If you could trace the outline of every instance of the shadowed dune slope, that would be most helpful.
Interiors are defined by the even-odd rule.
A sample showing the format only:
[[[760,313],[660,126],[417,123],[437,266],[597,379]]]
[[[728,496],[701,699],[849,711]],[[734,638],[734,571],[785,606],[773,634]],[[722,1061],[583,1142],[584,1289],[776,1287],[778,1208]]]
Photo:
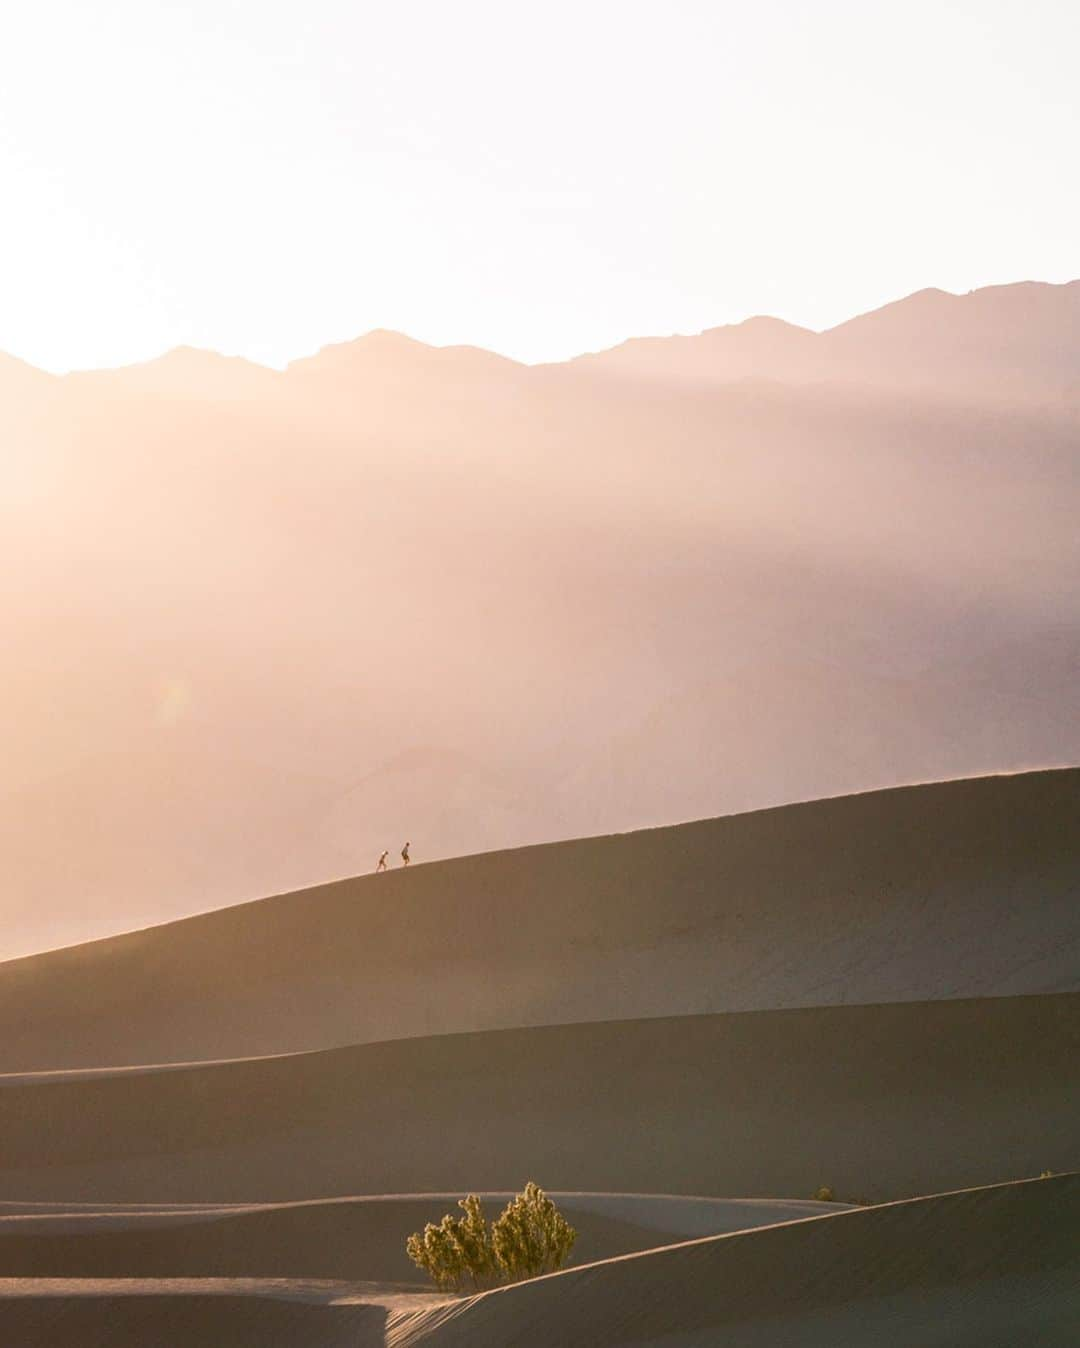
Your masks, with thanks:
[[[843,1004],[1050,993],[1080,989],[1080,828],[1080,769],[1066,769],[898,788],[652,830],[478,855],[300,891],[0,966],[0,1068],[10,1071],[245,1057],[430,1034],[617,1019]]]
[[[166,1281],[155,1285],[137,1282],[112,1286],[0,1283],[0,1334],[6,1343],[25,1348],[208,1348],[219,1345],[238,1348],[382,1348],[388,1312],[384,1304],[334,1300],[329,1288],[318,1298],[305,1289],[235,1286],[178,1289]]]
[[[257,1278],[354,1279],[393,1284],[427,1281],[404,1253],[407,1235],[457,1210],[458,1194],[392,1195],[246,1207],[160,1208],[23,1208],[18,1215],[0,1214],[0,1277],[95,1278]],[[556,1199],[578,1233],[571,1263],[586,1263],[695,1237],[819,1215],[837,1206],[810,1202],[716,1200],[642,1195],[555,1194]],[[489,1217],[501,1210],[510,1194],[482,1194]]]
[[[1080,1166],[1075,1122],[1080,1112],[1080,993],[602,1022],[394,1041],[301,1055],[163,1070],[0,1078],[0,1189],[9,1200],[169,1202],[271,1202],[333,1195],[511,1189],[535,1175],[550,1189],[805,1197],[827,1182],[841,1198],[891,1198]]]
[[[645,1344],[677,1348],[856,1348],[956,1347],[1013,1348],[1020,1343],[1065,1348],[1075,1344],[1080,1307],[1080,1175],[1066,1176],[937,1196],[680,1245],[585,1267],[429,1311],[391,1317],[386,1341],[395,1348],[457,1348],[641,1348]]]

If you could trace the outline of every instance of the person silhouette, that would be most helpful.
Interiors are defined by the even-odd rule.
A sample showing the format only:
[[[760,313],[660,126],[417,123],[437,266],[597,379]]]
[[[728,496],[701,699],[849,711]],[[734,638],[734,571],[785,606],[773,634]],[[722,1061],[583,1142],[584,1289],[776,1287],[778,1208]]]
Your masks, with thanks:
[[[409,853],[410,843],[406,842],[401,851],[401,856],[403,864],[406,868],[410,862],[410,857]]]
[[[388,850],[384,850],[380,856],[376,868],[376,873],[386,871],[387,869]]]

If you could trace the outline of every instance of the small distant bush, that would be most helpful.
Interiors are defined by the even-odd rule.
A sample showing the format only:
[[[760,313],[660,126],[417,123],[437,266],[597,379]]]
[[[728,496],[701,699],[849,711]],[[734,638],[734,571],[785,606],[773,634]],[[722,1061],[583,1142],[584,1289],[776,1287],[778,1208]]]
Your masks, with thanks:
[[[832,1202],[836,1201],[833,1189],[829,1186],[823,1185],[816,1190],[812,1196],[815,1201],[826,1202]]]
[[[427,1273],[439,1290],[450,1292],[477,1291],[554,1272],[563,1266],[573,1247],[577,1233],[560,1214],[552,1200],[534,1182],[529,1182],[489,1227],[476,1194],[458,1201],[464,1216],[446,1215],[438,1225],[428,1222],[423,1231],[411,1234],[405,1245],[412,1263]]]
[[[1054,1171],[1047,1169],[1041,1172],[1039,1178],[1044,1179],[1052,1178],[1054,1175]]]

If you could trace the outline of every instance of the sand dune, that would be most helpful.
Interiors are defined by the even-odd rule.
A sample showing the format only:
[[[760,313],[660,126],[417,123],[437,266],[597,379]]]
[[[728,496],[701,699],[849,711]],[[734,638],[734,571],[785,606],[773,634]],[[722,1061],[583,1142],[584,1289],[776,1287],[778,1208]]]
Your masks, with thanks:
[[[391,1316],[386,1341],[395,1348],[424,1344],[436,1348],[608,1348],[665,1344],[665,1348],[843,1348],[873,1344],[875,1348],[945,1347],[1016,1348],[1019,1343],[1071,1348],[1080,1318],[1080,1176],[1070,1176],[954,1193],[681,1245],[580,1268],[445,1307]]]
[[[513,1189],[532,1175],[550,1189],[806,1197],[825,1182],[842,1198],[891,1198],[1080,1166],[1075,1121],[1080,1111],[1080,993],[1042,996],[916,1002],[596,1023],[400,1040],[309,1054],[166,1070],[0,1078],[0,1188],[9,1200],[168,1202],[266,1202],[352,1194]]]
[[[185,1348],[220,1343],[239,1348],[414,1348],[418,1345],[481,1348],[708,1348],[719,1342],[736,1348],[939,1348],[1073,1347],[1080,1306],[1080,1254],[1075,1237],[1080,1214],[1080,1175],[1060,1175],[1051,1179],[994,1186],[684,1242],[595,1263],[482,1296],[457,1300],[364,1282],[285,1278],[123,1279],[0,1278],[0,1335],[23,1348]]]
[[[1080,1176],[1000,1185],[1001,1179],[1080,1169],[1080,1003],[1077,815],[1080,769],[889,790],[638,833],[477,856],[290,894],[0,967],[0,1007],[11,1030],[0,1050],[0,1205],[0,1337],[23,1348],[176,1348],[188,1344],[376,1348],[469,1344],[471,1348],[711,1348],[716,1342],[749,1348],[1014,1348],[1018,1342],[1072,1348],[1078,1305]],[[452,1300],[421,1291],[403,1239],[469,1190],[500,1198],[533,1176],[554,1192],[581,1234],[573,1267],[558,1276],[476,1298]],[[939,1196],[852,1211],[805,1201],[821,1183],[851,1202]]]
[[[1080,876],[1080,770],[1072,769],[904,788],[774,809],[681,826],[469,857],[297,892],[132,934],[0,965],[0,1023],[19,1030],[0,1037],[0,1065],[8,1072],[245,1057],[429,1034],[657,1016],[1062,992],[1080,988],[1080,906],[1074,901]]]
[[[337,1284],[311,1285],[296,1281],[207,1280],[185,1284],[177,1280],[150,1281],[130,1280],[106,1282],[34,1279],[0,1282],[0,1333],[6,1342],[24,1348],[204,1348],[210,1345],[242,1348],[383,1348],[389,1309],[414,1306],[416,1297],[396,1297],[376,1289]]]
[[[457,1194],[389,1195],[276,1205],[122,1206],[25,1205],[16,1215],[8,1204],[0,1216],[0,1277],[116,1278],[250,1278],[361,1279],[382,1284],[427,1283],[405,1254],[405,1237],[448,1212],[457,1212]],[[554,1194],[579,1234],[571,1262],[579,1264],[701,1236],[819,1215],[839,1206],[820,1203],[713,1199],[610,1194]],[[482,1194],[489,1215],[498,1213],[510,1194]]]

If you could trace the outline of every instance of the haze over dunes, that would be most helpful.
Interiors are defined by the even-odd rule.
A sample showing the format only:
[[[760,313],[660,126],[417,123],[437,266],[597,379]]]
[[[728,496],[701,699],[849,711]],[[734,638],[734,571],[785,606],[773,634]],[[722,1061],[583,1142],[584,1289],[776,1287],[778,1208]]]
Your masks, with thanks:
[[[42,948],[367,869],[408,836],[421,859],[633,828],[900,783],[1073,762],[1080,756],[1078,687],[1076,330],[1080,285],[999,287],[959,297],[927,291],[819,335],[762,320],[693,337],[650,340],[561,365],[529,368],[471,347],[432,348],[392,333],[374,333],[278,371],[189,349],[125,370],[52,377],[10,360],[0,363],[0,593],[15,660],[0,670],[6,772],[0,816],[9,953]]]

